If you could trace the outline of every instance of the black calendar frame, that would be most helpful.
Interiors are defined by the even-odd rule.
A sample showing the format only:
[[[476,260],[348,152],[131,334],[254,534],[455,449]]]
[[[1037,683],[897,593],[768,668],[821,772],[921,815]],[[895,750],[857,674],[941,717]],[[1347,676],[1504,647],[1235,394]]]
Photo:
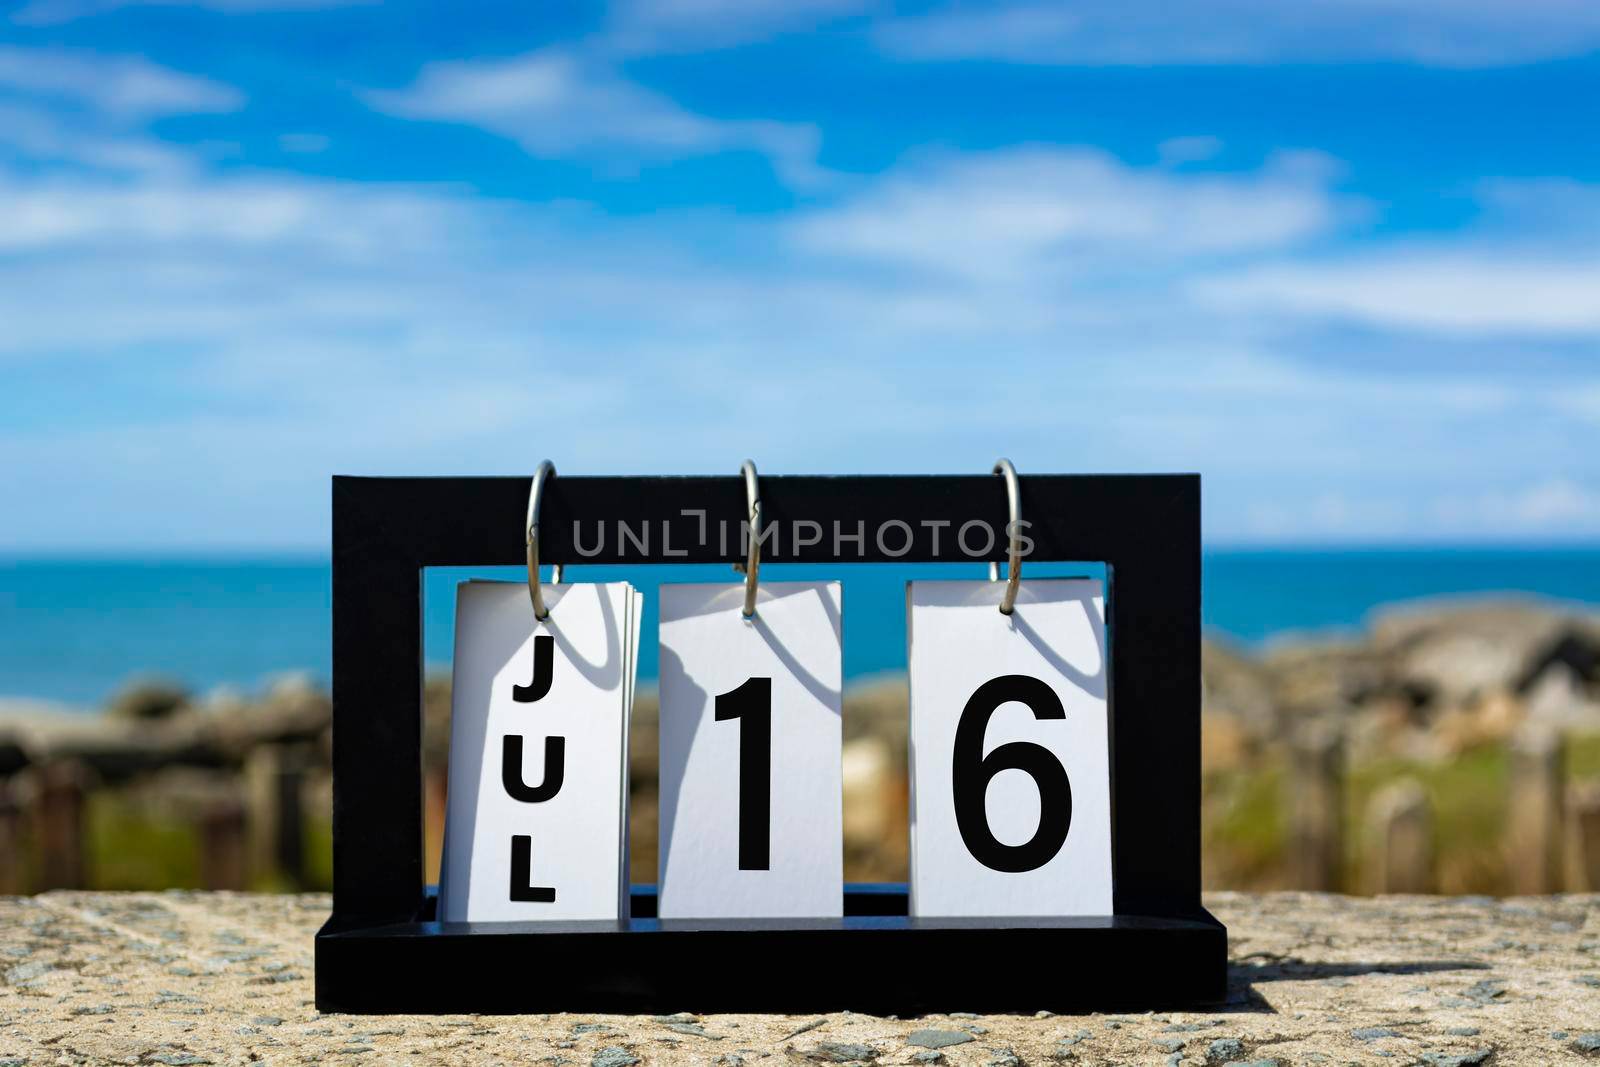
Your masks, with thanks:
[[[333,727],[333,910],[316,937],[316,1006],[323,1011],[394,1013],[861,1011],[881,1013],[1169,1008],[1222,1001],[1226,984],[1226,931],[1200,901],[1200,477],[1194,474],[1030,475],[1020,477],[1023,514],[1034,546],[1027,562],[1102,561],[1107,567],[1112,771],[1114,914],[1111,918],[910,919],[903,886],[848,886],[843,920],[658,921],[651,887],[634,886],[631,918],[616,923],[480,924],[439,922],[423,870],[423,568],[523,564],[528,477],[334,477],[332,487]],[[999,533],[985,559],[1004,562],[1007,513],[1005,482],[994,475],[950,476],[762,476],[764,523],[810,520],[851,533],[862,522],[868,535],[838,557],[829,538],[804,546],[782,537],[762,549],[763,563],[970,562],[951,535],[971,519]],[[555,477],[543,485],[541,561],[575,564],[736,562],[739,523],[747,514],[744,481],[733,477]],[[573,521],[655,529],[648,553],[612,535],[597,556],[576,552]],[[696,512],[732,523],[731,543],[660,543],[661,523],[691,529]],[[910,528],[910,548],[899,525],[881,544],[872,532],[896,520]]]

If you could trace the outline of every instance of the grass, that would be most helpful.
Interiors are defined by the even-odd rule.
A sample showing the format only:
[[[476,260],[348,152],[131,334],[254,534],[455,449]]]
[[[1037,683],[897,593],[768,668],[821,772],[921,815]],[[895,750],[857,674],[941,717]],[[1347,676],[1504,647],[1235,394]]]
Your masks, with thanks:
[[[198,888],[200,884],[199,842],[193,829],[185,824],[154,819],[125,803],[113,790],[91,794],[85,811],[90,887],[100,889]]]

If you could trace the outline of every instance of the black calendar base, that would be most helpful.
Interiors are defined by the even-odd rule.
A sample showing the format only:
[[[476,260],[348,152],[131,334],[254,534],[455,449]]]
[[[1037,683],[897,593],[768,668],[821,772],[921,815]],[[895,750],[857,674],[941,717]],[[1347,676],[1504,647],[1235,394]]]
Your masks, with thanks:
[[[1223,1001],[1226,984],[1226,928],[1204,910],[1182,917],[1121,915],[1111,918],[979,919],[907,919],[904,886],[848,886],[842,920],[661,921],[655,917],[654,887],[635,886],[630,921],[545,924],[446,924],[433,920],[433,894],[415,922],[369,926],[331,919],[316,937],[316,1005],[320,1011],[382,1014],[579,1012],[612,1013],[822,1012],[840,1010],[908,1016],[933,1012],[1029,1013],[1039,1011],[1174,1009]]]

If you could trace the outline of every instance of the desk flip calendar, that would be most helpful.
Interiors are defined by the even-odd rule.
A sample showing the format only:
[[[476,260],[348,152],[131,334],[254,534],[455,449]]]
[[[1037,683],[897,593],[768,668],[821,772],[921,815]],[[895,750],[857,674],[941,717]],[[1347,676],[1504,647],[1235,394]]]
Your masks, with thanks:
[[[741,1011],[1011,1011],[1168,1008],[1219,1001],[1225,990],[1226,930],[1199,904],[1199,476],[1189,475],[1018,475],[1002,460],[992,476],[759,477],[748,462],[739,477],[557,477],[548,462],[528,478],[334,478],[334,907],[316,942],[318,1008],[351,1012]],[[966,563],[989,562],[992,578],[915,579],[906,585],[911,868],[908,884],[847,884],[842,880],[842,658],[850,611],[839,580],[763,581],[761,563]],[[448,807],[440,887],[423,885],[421,750],[421,568],[525,563],[528,583],[468,581],[458,587]],[[643,614],[658,615],[661,700],[658,871],[629,872],[629,727]],[[625,583],[544,579],[550,565],[720,563],[742,571],[724,584],[662,584],[653,598]],[[978,950],[990,958],[1079,961],[1038,982],[1039,969],[954,966]],[[1101,562],[1105,579],[1027,577],[1030,563]]]

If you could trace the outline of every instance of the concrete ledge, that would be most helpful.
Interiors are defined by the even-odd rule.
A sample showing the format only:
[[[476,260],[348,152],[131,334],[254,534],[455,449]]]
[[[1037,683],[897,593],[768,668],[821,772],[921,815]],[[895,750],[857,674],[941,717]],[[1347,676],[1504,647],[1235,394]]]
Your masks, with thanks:
[[[154,894],[59,892],[28,898],[0,898],[0,1064],[201,1064],[326,1062],[346,1057],[372,1063],[536,1062],[617,1067],[638,1063],[876,1062],[973,1064],[1114,1063],[1543,1064],[1600,1060],[1600,896],[1506,899],[1432,897],[1351,898],[1319,894],[1212,894],[1205,903],[1230,928],[1230,1001],[1218,1012],[1133,1015],[966,1016],[955,1002],[943,1014],[910,1021],[846,1013],[823,1016],[723,1015],[658,1017],[579,1015],[384,1017],[320,1015],[312,1004],[312,935],[328,913],[327,897],[174,892]],[[1046,990],[1056,969],[1093,967],[1094,960],[951,959],[951,968],[1026,968]],[[750,961],[752,981],[782,961]],[[878,960],[884,982],[894,981],[895,960]]]

